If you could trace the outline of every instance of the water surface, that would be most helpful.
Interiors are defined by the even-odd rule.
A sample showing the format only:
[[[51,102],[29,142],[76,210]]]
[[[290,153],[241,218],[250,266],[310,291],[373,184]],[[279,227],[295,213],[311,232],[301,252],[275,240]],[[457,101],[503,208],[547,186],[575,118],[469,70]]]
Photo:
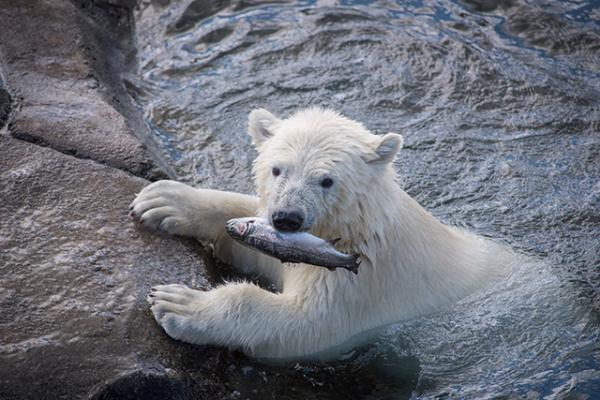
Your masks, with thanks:
[[[234,398],[362,398],[495,397],[600,398],[600,5],[596,2],[568,1],[288,1],[144,1],[135,13],[139,50],[139,75],[125,78],[161,146],[163,155],[184,182],[205,187],[253,193],[250,165],[256,154],[245,132],[246,116],[254,107],[263,107],[284,118],[302,106],[317,105],[333,108],[380,134],[392,131],[403,133],[406,143],[395,168],[402,174],[405,190],[440,219],[506,243],[527,256],[509,279],[459,302],[449,311],[393,325],[372,345],[358,350],[337,364],[300,363],[283,367],[270,367],[243,357],[229,366]]]

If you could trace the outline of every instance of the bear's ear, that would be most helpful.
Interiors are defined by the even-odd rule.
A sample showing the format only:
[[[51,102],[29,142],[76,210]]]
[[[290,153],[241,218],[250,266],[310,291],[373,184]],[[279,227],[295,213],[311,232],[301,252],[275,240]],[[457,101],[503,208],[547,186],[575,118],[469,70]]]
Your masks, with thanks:
[[[273,136],[273,129],[276,123],[280,120],[268,111],[262,108],[253,110],[249,115],[248,124],[248,132],[252,138],[255,145],[259,146],[266,140]]]
[[[365,161],[370,164],[386,164],[392,162],[395,158],[398,152],[401,148],[403,143],[403,138],[400,134],[392,133],[386,133],[381,140],[374,151],[366,157]]]

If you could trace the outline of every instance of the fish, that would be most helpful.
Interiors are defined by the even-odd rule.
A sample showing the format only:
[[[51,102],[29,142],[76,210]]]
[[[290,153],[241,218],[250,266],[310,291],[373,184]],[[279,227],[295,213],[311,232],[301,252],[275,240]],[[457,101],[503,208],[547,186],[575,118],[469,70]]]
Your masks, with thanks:
[[[327,268],[332,271],[338,268],[343,268],[357,274],[360,262],[358,254],[350,255],[337,251],[334,246],[340,239],[328,241],[306,232],[286,232],[276,230],[266,219],[251,217],[237,218],[226,221],[226,232],[235,240],[246,246],[278,259],[285,263],[304,263]]]

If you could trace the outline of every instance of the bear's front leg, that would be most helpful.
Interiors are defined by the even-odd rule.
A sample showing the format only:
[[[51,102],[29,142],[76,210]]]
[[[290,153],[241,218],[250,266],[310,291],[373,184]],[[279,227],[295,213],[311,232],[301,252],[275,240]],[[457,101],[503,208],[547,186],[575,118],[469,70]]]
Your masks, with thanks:
[[[266,291],[250,283],[228,284],[206,292],[191,289],[183,285],[166,285],[156,286],[148,298],[155,319],[172,338],[195,344],[211,344],[240,349],[249,355],[257,357],[298,357],[315,353],[342,341],[348,332],[340,331],[336,332],[326,329],[330,318],[323,314],[328,307],[322,303],[318,308],[294,296]]]
[[[229,192],[204,189],[196,189],[180,182],[164,180],[156,182],[144,188],[132,202],[130,216],[140,222],[146,228],[171,234],[195,238],[213,245],[215,256],[224,262],[248,272],[255,272],[267,278],[273,283],[279,286],[281,282],[282,264],[277,260],[245,247],[236,242],[227,235],[225,226],[227,221],[233,218],[257,215],[258,199],[252,196]]]
[[[196,189],[180,182],[164,180],[156,182],[146,187],[139,193],[130,206],[130,216],[149,229],[162,231],[170,234],[196,238],[201,241],[213,243],[223,239],[226,221],[232,218],[256,215],[258,202],[255,197],[236,193],[203,189]]]

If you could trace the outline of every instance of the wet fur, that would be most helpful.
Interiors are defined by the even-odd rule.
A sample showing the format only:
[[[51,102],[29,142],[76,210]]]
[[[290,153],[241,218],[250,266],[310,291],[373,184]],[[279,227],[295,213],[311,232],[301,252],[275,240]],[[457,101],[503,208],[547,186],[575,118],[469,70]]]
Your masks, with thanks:
[[[375,136],[358,123],[329,110],[310,108],[282,120],[263,110],[254,110],[249,117],[249,132],[260,154],[253,165],[258,197],[194,188],[172,181],[157,182],[144,189],[133,202],[133,216],[150,228],[195,238],[213,245],[219,258],[244,270],[252,270],[272,280],[281,292],[272,293],[250,283],[230,283],[205,292],[178,285],[158,285],[149,298],[155,319],[171,337],[191,343],[228,346],[258,357],[289,358],[310,356],[338,347],[355,336],[386,324],[439,310],[505,273],[510,255],[501,246],[473,234],[441,224],[400,188],[392,163],[402,143],[401,136],[394,134]],[[335,247],[347,253],[360,253],[362,262],[358,276],[344,269],[334,272],[308,265],[290,267],[235,242],[224,233],[227,219],[248,216],[269,217],[276,208],[288,206],[300,207],[306,215],[303,228],[323,238],[343,238]],[[323,177],[331,177],[335,184],[327,191],[318,184]],[[271,172],[274,166],[281,168],[282,174],[275,178]]]

